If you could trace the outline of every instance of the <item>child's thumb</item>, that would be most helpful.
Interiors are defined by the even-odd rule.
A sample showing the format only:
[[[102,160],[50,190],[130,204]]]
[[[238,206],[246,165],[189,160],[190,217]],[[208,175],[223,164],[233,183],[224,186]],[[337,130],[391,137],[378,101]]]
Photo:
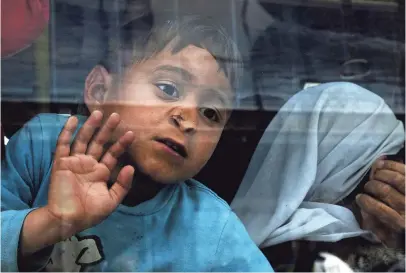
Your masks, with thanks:
[[[117,205],[120,204],[131,188],[134,175],[134,169],[132,166],[128,165],[123,168],[122,168],[117,177],[117,178],[116,182],[112,185],[109,191],[112,198],[117,204]]]

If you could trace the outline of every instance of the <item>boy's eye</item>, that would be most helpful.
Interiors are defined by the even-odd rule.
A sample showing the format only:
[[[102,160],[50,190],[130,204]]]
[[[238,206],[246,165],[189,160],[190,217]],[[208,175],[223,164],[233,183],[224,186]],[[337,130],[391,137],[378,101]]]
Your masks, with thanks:
[[[220,121],[220,117],[218,113],[215,109],[209,108],[201,108],[200,112],[201,112],[203,116],[204,116],[208,119],[214,122],[218,122]]]
[[[172,84],[166,83],[157,83],[159,84],[154,84],[164,93],[168,96],[176,99],[180,97],[180,93],[176,87]]]

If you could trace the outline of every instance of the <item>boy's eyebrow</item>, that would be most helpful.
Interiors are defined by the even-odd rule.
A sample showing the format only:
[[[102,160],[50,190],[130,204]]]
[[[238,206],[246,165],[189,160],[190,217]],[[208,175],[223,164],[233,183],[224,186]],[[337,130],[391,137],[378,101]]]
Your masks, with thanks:
[[[178,74],[182,77],[182,79],[189,82],[194,80],[195,78],[195,76],[186,70],[182,68],[170,65],[163,65],[156,68],[155,71],[163,71],[170,72]]]
[[[229,96],[225,95],[223,91],[216,89],[210,88],[208,89],[204,89],[208,92],[210,92],[210,96],[211,95],[219,99],[223,106],[224,106],[227,108],[231,108],[232,106],[231,100],[230,100]]]

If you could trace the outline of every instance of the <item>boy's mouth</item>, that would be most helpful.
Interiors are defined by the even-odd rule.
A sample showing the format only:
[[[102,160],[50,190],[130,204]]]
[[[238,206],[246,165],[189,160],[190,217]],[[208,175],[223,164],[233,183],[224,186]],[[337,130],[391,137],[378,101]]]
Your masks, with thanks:
[[[156,138],[155,141],[159,142],[165,145],[184,158],[187,158],[187,152],[185,146],[179,143],[172,139],[168,138]]]

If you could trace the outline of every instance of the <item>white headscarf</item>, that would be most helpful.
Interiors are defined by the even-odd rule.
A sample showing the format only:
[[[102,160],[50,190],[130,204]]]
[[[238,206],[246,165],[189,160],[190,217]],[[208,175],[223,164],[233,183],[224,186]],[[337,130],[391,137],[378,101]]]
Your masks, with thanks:
[[[315,241],[335,241],[345,238],[369,234],[360,228],[352,212],[346,208],[334,204],[346,197],[353,191],[376,159],[383,155],[396,154],[403,146],[405,135],[403,124],[397,120],[390,108],[386,105],[383,99],[369,91],[351,83],[329,83],[301,91],[291,98],[281,109],[269,125],[258,145],[243,180],[231,206],[242,221],[251,237],[260,248],[288,241],[300,239]]]

